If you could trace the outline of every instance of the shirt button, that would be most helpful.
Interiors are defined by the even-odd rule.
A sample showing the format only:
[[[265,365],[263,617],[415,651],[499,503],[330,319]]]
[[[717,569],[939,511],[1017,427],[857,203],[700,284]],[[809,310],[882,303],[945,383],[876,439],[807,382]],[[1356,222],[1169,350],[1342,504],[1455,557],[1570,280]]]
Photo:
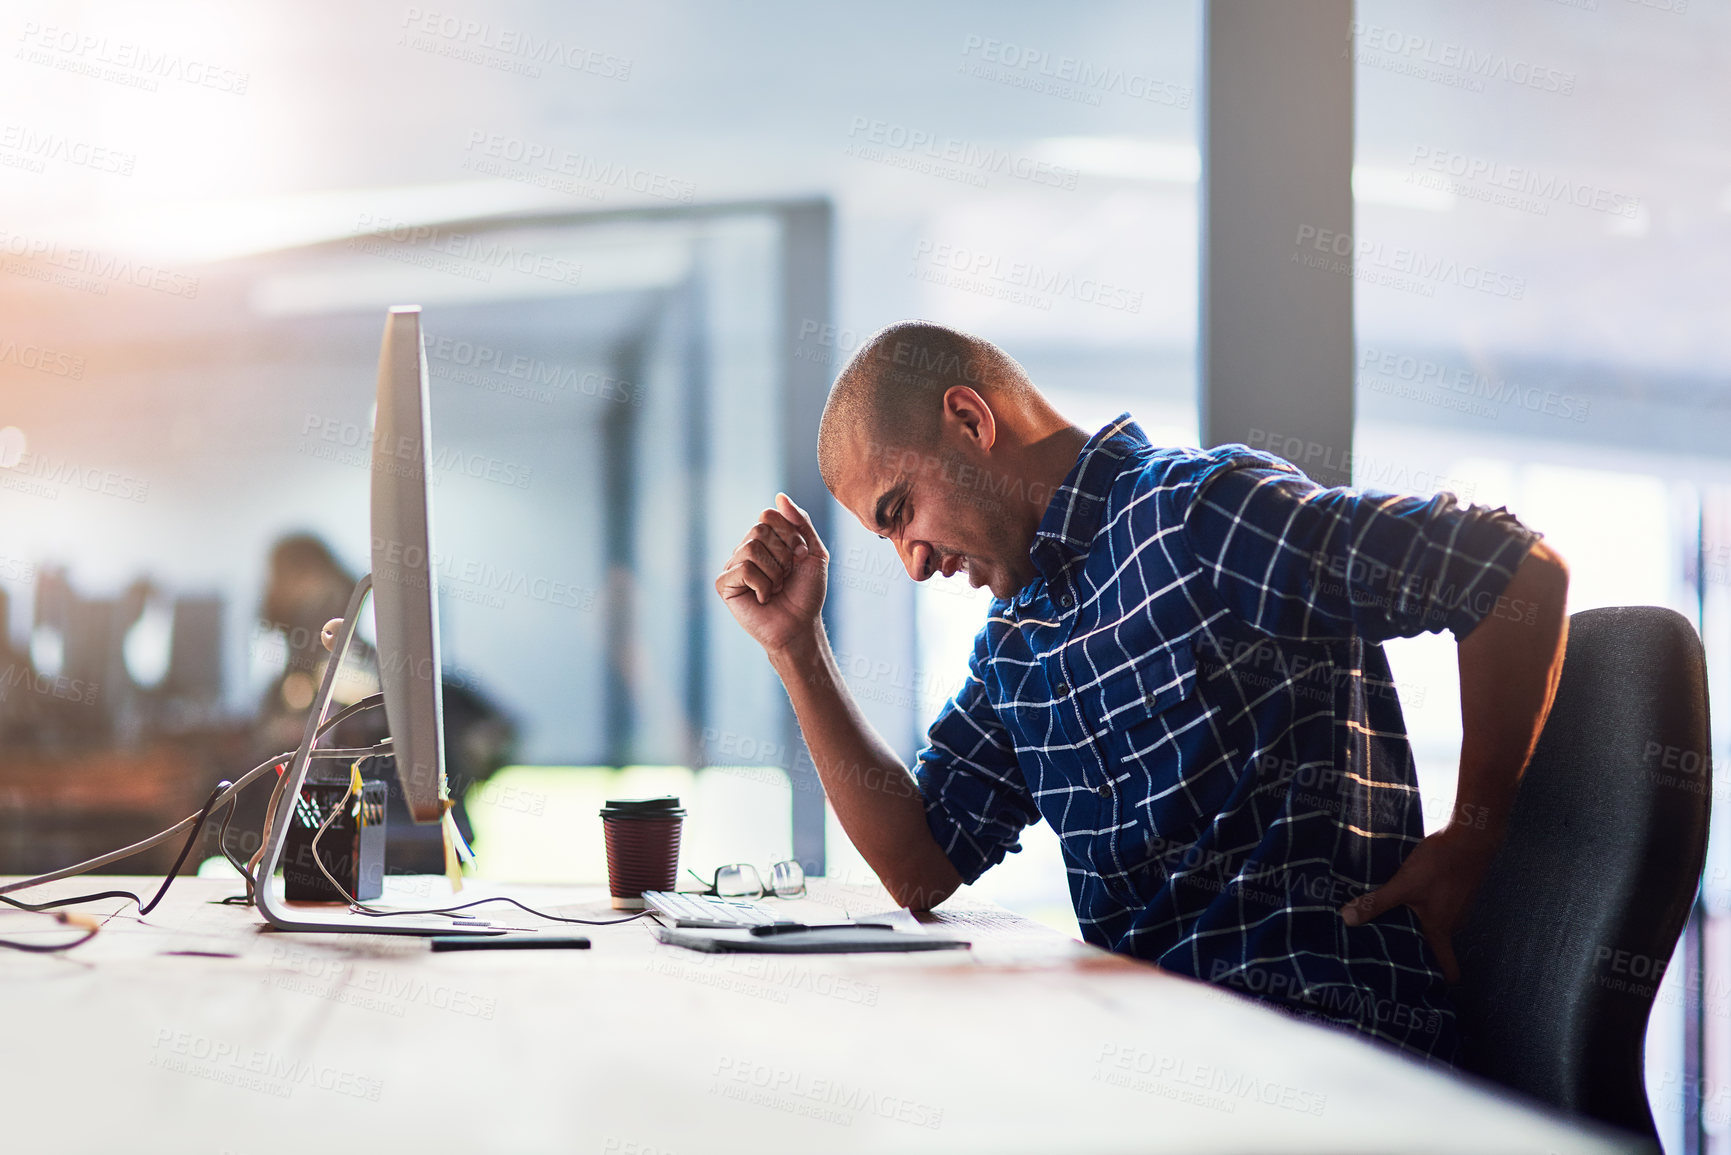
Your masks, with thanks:
[[[1143,704],[1149,708],[1154,708],[1158,697],[1157,693],[1151,691],[1144,695]]]
[[[1068,694],[1069,688],[1066,682],[1061,681],[1055,685],[1054,690],[1055,696],[1061,698]]]
[[[1102,797],[1108,797],[1112,794],[1112,789],[1109,783],[1102,783],[1097,789],[1097,793]]]
[[[1073,600],[1072,595],[1066,594],[1061,597],[1060,602],[1061,606],[1066,609],[1072,606]]]

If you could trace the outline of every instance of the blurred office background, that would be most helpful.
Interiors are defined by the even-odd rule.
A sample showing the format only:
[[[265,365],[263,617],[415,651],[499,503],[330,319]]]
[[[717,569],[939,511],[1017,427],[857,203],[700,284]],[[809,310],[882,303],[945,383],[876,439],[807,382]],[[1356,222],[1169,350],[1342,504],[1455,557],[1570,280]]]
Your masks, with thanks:
[[[897,318],[927,316],[1003,343],[1077,422],[1093,429],[1127,408],[1157,442],[1196,442],[1199,10],[1191,0],[1104,4],[471,3],[459,11],[393,3],[128,4],[93,2],[12,6],[0,133],[0,701],[1,871],[46,869],[192,810],[214,779],[252,765],[309,699],[317,661],[304,625],[368,565],[367,456],[374,368],[385,306],[423,304],[433,399],[435,533],[448,680],[478,718],[460,775],[487,878],[600,878],[596,804],[609,794],[672,790],[691,804],[685,862],[696,869],[799,855],[844,880],[865,870],[810,786],[777,684],[709,588],[725,556],[778,487],[811,495],[810,423],[826,384],[864,335]],[[1360,0],[1356,52],[1355,226],[1335,255],[1356,254],[1356,484],[1507,505],[1554,541],[1573,565],[1572,606],[1661,603],[1703,623],[1719,714],[1731,679],[1730,383],[1731,12],[1698,0]],[[911,761],[924,727],[956,684],[985,603],[959,582],[912,587],[888,547],[828,506],[832,631],[854,689],[890,742]],[[1649,1040],[1650,1092],[1669,1148],[1698,1110],[1713,1150],[1731,1150],[1731,861],[1716,837],[1690,949],[1667,973]],[[1453,645],[1441,637],[1392,646],[1433,826],[1449,814],[1460,734]],[[1040,826],[980,890],[1075,933],[1056,840]],[[298,534],[319,582],[272,568],[273,551]],[[1725,742],[1691,772],[1724,791]]]

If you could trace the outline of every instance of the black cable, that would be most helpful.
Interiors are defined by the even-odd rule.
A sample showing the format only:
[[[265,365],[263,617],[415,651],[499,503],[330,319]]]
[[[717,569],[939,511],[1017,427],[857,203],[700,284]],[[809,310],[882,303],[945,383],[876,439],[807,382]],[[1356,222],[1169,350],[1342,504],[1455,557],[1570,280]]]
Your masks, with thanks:
[[[62,906],[78,904],[112,898],[130,899],[143,910],[143,900],[137,895],[129,891],[115,890],[94,893],[42,903],[29,903],[14,899],[8,896],[0,895],[0,901],[17,909],[30,912],[38,912],[49,911]]]
[[[389,740],[369,747],[337,748],[316,748],[308,755],[312,759],[355,761],[391,753],[392,745]]]
[[[184,824],[195,820],[190,817],[136,844],[107,853],[63,869],[28,879],[8,883],[0,888],[0,896],[7,892],[30,888],[88,872],[147,850],[163,841]],[[369,696],[353,703],[319,726],[314,735],[314,741],[348,718],[383,705],[383,693]],[[241,777],[242,784],[250,783],[274,764],[279,766],[279,788],[282,781],[281,774],[297,751],[289,751],[272,757]],[[323,756],[316,746],[310,753],[313,757]],[[378,746],[366,749],[368,753],[379,752]],[[277,801],[273,793],[272,806]]]
[[[44,954],[62,952],[81,945],[97,935],[99,928],[88,928],[81,938],[68,942],[52,944],[29,943],[11,940],[0,939],[0,947],[24,952]]]
[[[25,911],[40,912],[63,906],[111,898],[128,898],[138,906],[141,916],[149,913],[161,900],[184,863],[221,793],[232,785],[225,780],[214,789],[194,821],[187,840],[159,890],[147,905],[131,891],[105,891],[33,905],[0,893],[0,902]],[[560,917],[547,914],[507,896],[494,896],[455,906],[425,910],[374,910],[350,899],[353,912],[377,918],[405,915],[433,915],[454,913],[492,902],[506,902],[530,914],[554,922],[588,925],[610,925],[634,921],[652,912],[646,910],[617,919],[601,920]],[[352,704],[319,726],[314,741],[346,719],[384,704],[384,694],[373,694]],[[362,757],[382,753],[390,749],[388,742],[369,748],[312,750],[312,757]],[[41,953],[71,949],[91,939],[98,931],[93,930],[71,943],[48,946],[21,944],[0,940],[0,946]],[[219,847],[231,865],[236,865],[223,840],[238,801],[238,791],[232,799],[219,836]],[[236,900],[251,905],[254,887],[250,873],[238,867],[247,886],[247,896],[232,896],[220,901],[230,905]]]
[[[114,852],[64,872],[51,872],[55,877],[10,884],[8,890],[25,889],[64,877],[74,877],[100,865],[142,852],[161,840],[163,835],[159,834],[132,848],[123,848],[124,852]],[[96,898],[119,897],[131,898],[140,908],[142,914],[151,909],[166,891],[169,879],[148,906],[135,895],[125,891],[111,891],[78,899],[63,900],[59,903],[39,904],[22,903],[0,894],[0,900],[20,909],[44,909],[77,901],[88,901]],[[368,696],[350,705],[320,725],[315,733],[314,742],[342,722],[356,715],[384,705],[383,693]],[[189,840],[169,878],[179,869],[210,812],[217,793],[232,787],[225,781],[207,802],[204,809],[194,818]],[[368,756],[389,751],[389,742],[372,747],[337,750],[333,749],[319,750],[315,747],[309,754],[314,758]],[[249,784],[268,767],[274,764],[284,768],[294,755],[293,751],[274,756],[242,777],[242,786]],[[237,867],[247,883],[246,901],[250,902],[255,886],[248,871]],[[235,861],[224,848],[224,854],[234,866]],[[227,818],[232,819],[235,810],[231,806]]]
[[[230,802],[217,838],[218,848],[227,862],[243,878],[246,888],[244,896],[230,896],[220,901],[224,904],[235,904],[230,900],[238,898],[241,905],[251,905],[254,900],[254,886],[251,874],[243,863],[235,857],[229,848],[226,839],[230,825],[238,809],[239,792],[236,792]]]
[[[49,911],[60,907],[111,898],[129,899],[138,907],[140,916],[148,915],[164,897],[198,839],[204,823],[223,791],[232,784],[223,779],[213,790],[199,813],[179,854],[153,898],[147,903],[131,891],[117,890],[99,892],[38,903],[29,903],[0,894],[0,901],[18,909],[34,912]]]
[[[384,695],[380,693],[367,696],[351,704],[320,725],[318,733],[320,735],[353,716],[384,705]]]
[[[311,852],[313,861],[325,878],[349,904],[352,911],[369,917],[381,918],[408,915],[424,915],[447,914],[492,902],[507,902],[535,916],[552,921],[588,925],[609,925],[632,921],[651,912],[647,910],[618,919],[594,920],[555,916],[536,910],[517,900],[504,896],[495,896],[456,906],[431,910],[410,911],[373,909],[357,900],[326,867],[319,853],[319,842],[330,825],[354,795],[352,779],[343,796],[329,811],[315,833],[311,842]]]
[[[320,856],[320,841],[331,824],[354,795],[354,775],[350,780],[341,799],[328,812],[311,839],[310,852],[314,863],[325,878],[351,906],[360,906],[358,900],[331,873]]]
[[[107,891],[33,904],[0,895],[0,901],[19,909],[34,912],[48,911],[58,907],[111,898],[127,898],[139,906],[141,916],[147,914],[160,902],[186,859],[218,797],[230,785],[225,779],[212,791],[176,861],[157,893],[147,905],[130,891]],[[420,910],[373,910],[354,900],[326,871],[326,876],[349,901],[355,913],[377,918],[411,915],[430,915],[449,914],[494,902],[506,902],[532,915],[554,922],[588,925],[610,925],[634,921],[652,912],[646,910],[617,919],[599,920],[563,917],[544,913],[508,896],[494,896],[444,908]],[[86,941],[97,932],[93,931],[81,940],[49,948],[18,946],[25,950],[69,949]],[[226,818],[218,838],[225,857],[229,857],[227,849],[221,840],[229,824]],[[321,826],[319,835],[342,806],[340,802]],[[237,795],[230,802],[228,817],[232,818]],[[250,896],[252,886],[250,876],[243,870]],[[314,862],[323,867],[317,856],[315,836]]]
[[[589,925],[610,925],[632,921],[654,912],[646,910],[620,918],[605,920],[570,918],[552,915],[536,910],[517,900],[506,896],[492,896],[467,903],[443,908],[423,910],[374,910],[358,903],[353,905],[354,912],[371,917],[388,917],[406,915],[433,915],[453,913],[492,902],[506,902],[531,914],[551,921]]]
[[[345,748],[320,748],[316,746],[317,740],[346,720],[361,713],[384,705],[383,693],[369,696],[353,703],[319,726],[314,739],[315,744],[309,751],[308,760],[342,760],[355,761],[391,753],[392,745],[389,739],[369,747]],[[217,901],[222,905],[256,905],[256,883],[249,869],[230,854],[224,841],[228,825],[226,818],[219,836],[219,845],[225,858],[243,878],[246,888],[245,895],[229,896]],[[318,839],[315,835],[312,848],[316,864],[323,870],[323,864],[317,860]],[[231,807],[227,817],[231,820],[236,807]],[[272,806],[279,796],[273,791]],[[278,791],[281,786],[280,773]]]

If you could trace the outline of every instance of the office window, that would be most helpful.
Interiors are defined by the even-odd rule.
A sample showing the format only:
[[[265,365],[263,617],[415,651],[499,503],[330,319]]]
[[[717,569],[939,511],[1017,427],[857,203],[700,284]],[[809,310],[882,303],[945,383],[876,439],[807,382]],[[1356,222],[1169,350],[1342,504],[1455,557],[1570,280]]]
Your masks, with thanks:
[[[701,838],[724,814],[761,855],[786,854],[798,801],[780,769],[796,761],[779,687],[707,585],[754,515],[788,479],[786,420],[773,391],[796,361],[827,382],[867,333],[903,316],[930,316],[1002,342],[1085,424],[1133,409],[1156,436],[1194,439],[1196,11],[1188,4],[890,6],[615,9],[527,2],[497,16],[515,31],[596,50],[592,68],[454,50],[446,26],[398,9],[329,10],[270,3],[218,21],[98,3],[79,8],[81,26],[223,62],[222,86],[131,87],[30,58],[1,77],[38,132],[101,148],[114,163],[0,167],[12,214],[1,286],[15,327],[49,335],[77,372],[59,376],[2,359],[6,622],[13,666],[101,687],[82,716],[64,699],[3,741],[8,775],[69,781],[47,730],[102,715],[87,737],[102,749],[164,750],[153,766],[162,806],[190,811],[198,791],[168,789],[196,731],[198,776],[220,775],[252,741],[262,702],[304,708],[310,622],[264,613],[268,556],[285,534],[316,537],[303,558],[335,588],[367,567],[364,455],[380,306],[414,296],[427,309],[435,442],[451,451],[434,498],[450,681],[498,706],[514,727],[513,765],[475,791],[484,855],[508,873],[595,873],[562,830],[594,820],[570,766],[639,768],[584,781],[676,788],[721,809],[692,829],[694,859],[740,855]],[[915,592],[888,549],[831,507],[832,627],[852,687],[897,750],[910,760],[982,609],[967,598]],[[790,283],[778,205],[827,205],[826,302]],[[16,818],[33,863],[55,864],[82,838],[76,798]],[[1062,865],[1052,844],[1024,855],[1039,904],[1068,917]],[[526,272],[489,266],[473,246],[506,240],[544,260]],[[28,472],[48,466],[98,478],[94,490]],[[837,874],[861,869],[832,828]],[[534,842],[556,847],[540,859],[511,856]],[[149,272],[116,281],[117,261]]]
[[[1387,489],[1451,490],[1467,500],[1507,505],[1550,539],[1572,563],[1571,611],[1616,604],[1664,604],[1703,624],[1716,700],[1731,674],[1731,639],[1725,634],[1725,461],[1719,420],[1731,350],[1724,338],[1725,297],[1718,271],[1731,255],[1731,161],[1721,146],[1725,80],[1713,52],[1729,29],[1719,5],[1600,0],[1502,5],[1363,0],[1357,5],[1354,263],[1358,358],[1355,481]],[[1707,953],[1706,1064],[1684,1044],[1698,980],[1682,947],[1666,973],[1648,1037],[1648,1090],[1667,1150],[1682,1150],[1686,1116],[1698,1091],[1712,1151],[1728,1146],[1726,1004],[1712,977],[1726,967],[1723,808],[1718,806],[1704,895]],[[1452,647],[1445,638],[1396,644],[1392,654],[1415,741],[1429,824],[1447,820],[1461,735]]]

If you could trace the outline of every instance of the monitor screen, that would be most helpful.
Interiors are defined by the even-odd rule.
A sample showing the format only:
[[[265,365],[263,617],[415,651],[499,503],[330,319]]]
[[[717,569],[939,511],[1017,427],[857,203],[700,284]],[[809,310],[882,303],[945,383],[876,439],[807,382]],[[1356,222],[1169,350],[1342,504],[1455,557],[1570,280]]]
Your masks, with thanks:
[[[436,600],[435,556],[431,541],[428,448],[431,444],[428,377],[418,306],[397,306],[389,311],[379,358],[376,413],[371,462],[371,558],[379,672],[398,777],[412,818],[418,823],[436,822],[443,814],[445,789],[440,649]]]

